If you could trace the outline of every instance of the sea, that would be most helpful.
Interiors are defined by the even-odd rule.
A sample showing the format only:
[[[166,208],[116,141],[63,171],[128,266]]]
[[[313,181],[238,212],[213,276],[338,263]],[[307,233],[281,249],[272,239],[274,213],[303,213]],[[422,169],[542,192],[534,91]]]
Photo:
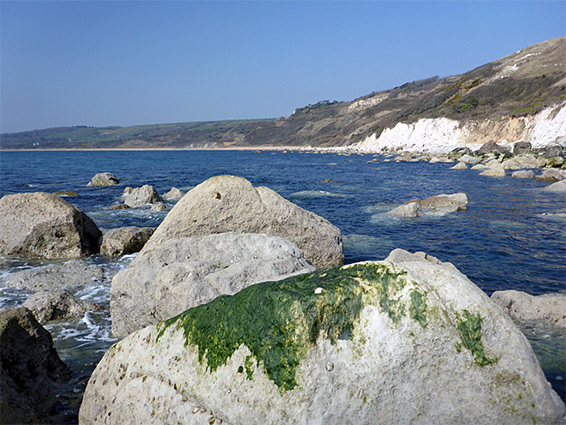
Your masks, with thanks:
[[[396,247],[413,252],[422,251],[453,264],[489,295],[498,290],[514,289],[537,295],[566,291],[566,194],[543,191],[548,183],[527,179],[483,177],[475,170],[452,170],[450,163],[409,162],[398,163],[385,156],[307,151],[184,151],[34,151],[0,152],[0,195],[27,192],[75,191],[79,196],[63,198],[91,217],[103,232],[122,226],[158,226],[168,212],[151,212],[149,207],[126,210],[108,210],[109,206],[122,202],[123,188],[152,184],[162,195],[174,187],[186,191],[215,175],[234,175],[246,178],[255,186],[268,186],[290,201],[325,218],[342,230],[346,263],[368,260],[383,260]],[[60,356],[73,370],[73,380],[61,392],[59,410],[74,422],[85,386],[96,364],[116,339],[110,332],[111,319],[108,313],[87,313],[84,317],[45,325],[51,333]],[[526,325],[522,329],[532,346],[551,385],[564,399],[566,372],[566,334]],[[388,212],[408,200],[464,191],[469,201],[467,211],[407,219],[391,217]],[[134,258],[134,254],[114,259],[92,256],[81,261],[104,265],[108,278],[74,294],[80,298],[109,305],[111,279],[114,274],[127,267]],[[19,270],[42,266],[50,262],[11,257],[0,258],[0,308],[21,305],[31,293],[6,287],[5,276]],[[108,187],[88,187],[89,180],[98,172],[111,172],[120,179],[119,185]],[[175,201],[165,201],[172,207]]]

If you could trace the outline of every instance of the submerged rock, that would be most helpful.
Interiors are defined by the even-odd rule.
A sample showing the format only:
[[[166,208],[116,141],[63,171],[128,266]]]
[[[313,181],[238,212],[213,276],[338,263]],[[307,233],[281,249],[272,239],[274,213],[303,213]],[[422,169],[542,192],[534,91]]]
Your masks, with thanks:
[[[410,203],[402,205],[396,208],[388,213],[394,216],[401,218],[413,218],[421,216],[422,214],[420,206],[418,202],[410,202]]]
[[[181,313],[191,307],[206,303],[223,294],[231,295],[250,285],[269,280],[278,280],[293,275],[313,271],[313,267],[304,259],[303,254],[294,244],[277,237],[260,234],[225,233],[191,238],[171,239],[152,249],[144,249],[134,260],[129,268],[118,273],[112,280],[110,305],[112,320],[112,332],[120,338],[134,331]]]
[[[34,316],[41,325],[54,320],[64,319],[83,316],[86,312],[91,311],[97,312],[104,311],[105,307],[99,304],[79,299],[75,297],[67,291],[62,289],[52,289],[37,292],[31,296],[24,302],[23,306],[32,312]]]
[[[116,257],[132,253],[139,252],[154,232],[155,228],[150,227],[138,228],[140,227],[128,226],[130,227],[125,227],[113,229],[104,234],[100,248],[100,253],[107,256]]]
[[[323,218],[311,212],[307,211],[288,201],[272,190],[264,187],[254,188],[250,182],[243,178],[232,176],[218,176],[209,179],[189,191],[171,210],[148,242],[148,246],[157,246],[167,239],[230,232],[253,233],[263,233],[283,238],[294,243],[304,252],[305,258],[317,268],[333,267],[344,263],[343,244],[340,230]]]
[[[119,183],[119,179],[113,174],[108,172],[102,172],[104,173],[99,173],[94,176],[88,184],[88,186],[98,186],[102,187],[107,186],[111,186],[115,185]]]
[[[562,293],[548,294],[538,296],[534,296],[520,291],[512,290],[497,291],[492,294],[491,299],[503,308],[510,316],[514,320],[519,323],[533,321],[540,322],[548,327],[556,327],[562,329],[566,329],[566,294]]]
[[[55,194],[37,192],[6,195],[0,199],[0,255],[15,255],[53,259],[76,258],[90,255],[98,252],[98,240],[102,234],[94,222],[85,214]]]
[[[138,207],[162,201],[162,198],[154,187],[150,185],[143,185],[142,187],[133,189],[126,197],[124,201],[124,204],[130,207]]]
[[[68,380],[71,376],[70,370],[60,359],[53,345],[51,335],[43,328],[26,308],[0,309],[0,423],[5,424],[30,423],[59,423],[63,421],[53,416],[57,404],[56,393],[57,385]]]
[[[87,286],[104,281],[106,277],[104,268],[100,266],[92,264],[88,264],[81,261],[73,261],[64,263],[54,264],[36,268],[22,270],[8,275],[4,278],[7,286],[17,288],[27,289],[33,291],[50,290],[57,288],[72,290]]]
[[[409,423],[554,424],[564,415],[564,404],[547,382],[529,343],[507,314],[453,266],[430,257],[395,250],[386,261],[356,264],[251,286],[230,297],[226,296],[134,333],[112,347],[101,360],[88,383],[79,415],[81,424],[138,423],[313,424]]]
[[[56,195],[62,197],[79,197],[79,196],[76,192],[72,191],[58,191],[53,193]]]
[[[170,209],[170,206],[167,205],[162,202],[158,202],[154,204],[153,204],[150,209],[151,212],[160,212],[165,211]]]

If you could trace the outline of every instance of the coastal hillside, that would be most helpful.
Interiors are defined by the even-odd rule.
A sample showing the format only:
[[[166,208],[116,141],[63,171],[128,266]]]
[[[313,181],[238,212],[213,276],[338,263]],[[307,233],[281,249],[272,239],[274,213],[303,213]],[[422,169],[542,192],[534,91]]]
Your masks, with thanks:
[[[466,130],[454,136],[448,145],[489,141],[514,141],[528,139],[540,144],[564,142],[564,113],[566,102],[566,36],[527,47],[511,55],[478,67],[463,74],[441,78],[437,76],[407,83],[391,89],[372,93],[349,102],[327,100],[297,108],[290,116],[273,119],[186,123],[124,127],[66,127],[0,135],[0,147],[4,149],[46,149],[65,148],[69,149],[193,148],[232,148],[273,146],[328,147],[360,146],[368,150],[384,147],[420,147],[424,143],[433,143],[444,134],[451,135],[456,131]],[[424,132],[427,136],[416,141],[395,146],[389,140],[418,136]],[[544,129],[535,128],[542,120]]]

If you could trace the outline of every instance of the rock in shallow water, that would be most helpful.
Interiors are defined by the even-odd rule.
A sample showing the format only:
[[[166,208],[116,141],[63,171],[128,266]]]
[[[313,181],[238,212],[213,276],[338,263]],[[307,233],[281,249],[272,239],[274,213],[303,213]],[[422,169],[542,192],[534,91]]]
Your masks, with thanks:
[[[119,179],[113,174],[108,172],[102,172],[104,173],[99,173],[94,176],[88,184],[88,186],[102,187],[107,186],[111,186],[115,185],[119,183]]]
[[[162,201],[162,198],[154,187],[150,185],[144,185],[138,188],[134,188],[126,197],[124,201],[124,204],[130,207],[138,207],[143,206],[149,204],[153,204]]]
[[[140,228],[131,226],[113,229],[104,234],[100,248],[100,254],[115,257],[137,252],[141,250],[145,244],[149,239],[155,230],[155,228],[149,227]]]
[[[98,312],[106,310],[105,306],[76,298],[70,293],[62,289],[52,289],[48,291],[41,291],[37,292],[31,296],[24,302],[23,306],[32,312],[34,316],[41,325],[51,321],[83,316],[86,312],[91,311]]]
[[[394,423],[555,424],[564,415],[564,404],[547,382],[528,342],[506,314],[452,265],[424,255],[413,255],[396,249],[384,262],[357,264],[295,277],[279,282],[253,285],[230,297],[221,297],[208,304],[191,309],[176,317],[136,332],[112,347],[99,364],[89,381],[80,412],[80,424],[133,422],[201,424],[216,422],[226,424],[327,424]]]
[[[102,234],[94,222],[85,214],[55,194],[37,192],[6,195],[0,199],[0,255],[15,255],[53,259],[76,258],[90,255],[98,252],[98,240]]]
[[[250,182],[243,178],[232,176],[216,176],[205,181],[188,192],[171,210],[148,242],[148,246],[156,246],[170,238],[186,237],[228,232],[263,233],[283,238],[294,243],[304,252],[305,258],[317,268],[331,267],[343,264],[344,258],[341,231],[323,218],[288,201],[272,190],[264,187],[254,188]]]
[[[130,268],[118,273],[112,280],[110,305],[112,320],[112,332],[119,337],[123,337],[134,331],[161,320],[167,319],[191,307],[206,303],[223,294],[233,294],[248,286],[264,281],[281,279],[293,275],[313,271],[313,267],[304,259],[303,254],[294,244],[277,237],[260,234],[225,233],[191,238],[171,239],[152,249],[144,249],[132,263]]]

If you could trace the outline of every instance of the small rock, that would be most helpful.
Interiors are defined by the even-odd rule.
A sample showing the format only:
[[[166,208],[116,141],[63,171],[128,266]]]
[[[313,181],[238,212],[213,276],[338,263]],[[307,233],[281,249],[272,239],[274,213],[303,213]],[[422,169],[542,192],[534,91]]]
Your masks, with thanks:
[[[560,167],[564,164],[564,160],[562,157],[558,156],[557,157],[549,158],[547,161],[547,166],[550,167]]]
[[[527,179],[534,178],[535,176],[534,172],[531,170],[522,170],[520,171],[516,171],[512,173],[512,177],[514,178],[523,179]]]
[[[539,149],[540,154],[545,158],[551,158],[555,157],[562,156],[563,152],[563,148],[559,145],[550,145]]]
[[[134,189],[133,188],[128,186],[129,187],[124,188],[123,192],[121,196],[123,198],[124,198],[131,194]]]
[[[141,228],[132,226],[113,229],[104,234],[100,249],[100,254],[108,256],[115,257],[137,252],[141,250],[145,244],[149,239],[155,230],[155,228],[147,227]]]
[[[561,171],[562,170],[551,168],[545,168],[547,169],[543,169],[543,171],[541,175],[536,178],[536,180],[540,181],[544,181],[552,183],[560,181],[564,179],[564,177]]]
[[[491,167],[480,173],[481,176],[498,177],[505,177],[506,175],[505,169],[501,165],[498,167],[495,166]]]
[[[484,170],[488,168],[485,164],[479,163],[471,167],[472,170]]]
[[[464,193],[457,193],[455,194],[449,194],[451,195],[443,194],[438,195],[422,200],[417,200],[421,208],[426,209],[431,209],[441,211],[449,212],[466,211],[468,202],[467,195]]]
[[[162,198],[154,187],[150,185],[145,185],[141,187],[133,189],[131,193],[125,198],[124,203],[130,207],[138,207],[162,201]]]
[[[396,208],[388,213],[394,216],[401,218],[413,218],[418,217],[422,215],[420,206],[418,202],[410,202],[410,203],[402,205]]]
[[[34,316],[41,325],[51,321],[59,319],[65,319],[73,317],[81,317],[88,311],[100,312],[105,310],[105,307],[99,304],[79,299],[75,297],[67,291],[62,289],[52,289],[37,292],[31,296],[24,302],[23,306],[32,312]]]
[[[468,154],[465,154],[458,160],[462,163],[472,165],[478,164],[481,161],[480,158],[475,157]]]
[[[77,197],[79,196],[76,192],[72,191],[58,191],[53,193],[56,195],[62,197]]]
[[[150,211],[153,212],[159,212],[168,210],[170,207],[162,202],[158,202],[154,204],[151,207]]]
[[[99,186],[97,187],[112,186],[118,184],[120,180],[116,176],[111,173],[107,172],[102,172],[104,173],[99,173],[94,176],[88,184],[88,186]]]
[[[468,167],[465,163],[461,162],[457,162],[459,163],[454,166],[450,168],[452,169],[459,170],[467,170],[468,168]]]
[[[163,198],[168,199],[181,199],[185,194],[184,192],[177,188],[173,187],[170,191],[163,195]]]
[[[128,205],[124,204],[115,204],[107,208],[110,210],[121,210],[130,209],[130,207]]]
[[[530,142],[522,141],[518,141],[520,142],[516,142],[513,146],[513,153],[514,155],[518,155],[528,153],[531,151],[532,146]]]

